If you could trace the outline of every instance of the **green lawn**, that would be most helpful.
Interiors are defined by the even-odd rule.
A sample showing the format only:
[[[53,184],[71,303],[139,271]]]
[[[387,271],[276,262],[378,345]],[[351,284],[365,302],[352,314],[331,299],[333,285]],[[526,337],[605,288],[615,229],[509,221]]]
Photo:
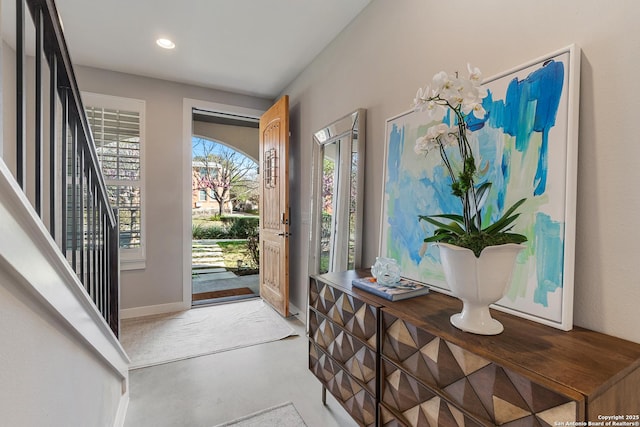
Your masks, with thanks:
[[[222,241],[217,243],[223,249],[223,256],[225,267],[228,269],[237,269],[238,266],[237,261],[242,260],[244,265],[248,267],[253,267],[249,253],[246,247],[246,241],[230,241],[226,242]]]

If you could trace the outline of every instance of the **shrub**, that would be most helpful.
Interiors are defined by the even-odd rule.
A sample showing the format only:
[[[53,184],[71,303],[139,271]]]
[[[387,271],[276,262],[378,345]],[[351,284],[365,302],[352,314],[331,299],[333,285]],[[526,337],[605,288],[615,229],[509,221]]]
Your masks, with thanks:
[[[192,224],[192,239],[246,239],[251,236],[258,234],[259,218],[255,217],[223,217],[223,225]]]
[[[220,239],[227,238],[228,234],[227,228],[223,226],[219,226],[215,225],[211,226],[199,224],[193,224],[192,227],[192,239]]]
[[[236,217],[232,216],[226,216],[222,215],[224,216],[217,216],[217,220],[223,222],[221,223],[227,224],[232,223]]]
[[[246,248],[248,252],[252,262],[254,266],[259,267],[259,251],[260,247],[259,242],[259,231],[257,227],[256,227],[255,231],[250,235],[247,238],[246,244]]]
[[[228,231],[230,237],[228,238],[245,239],[252,235],[257,234],[259,223],[259,218],[253,217],[235,217],[234,216]]]

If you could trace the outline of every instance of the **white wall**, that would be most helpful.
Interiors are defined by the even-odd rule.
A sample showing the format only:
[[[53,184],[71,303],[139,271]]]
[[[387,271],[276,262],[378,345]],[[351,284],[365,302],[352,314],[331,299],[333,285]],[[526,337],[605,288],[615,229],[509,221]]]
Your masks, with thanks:
[[[1,424],[9,426],[56,426],[63,427],[75,425],[102,427],[115,425],[116,413],[122,392],[122,380],[110,369],[74,335],[69,332],[69,328],[35,301],[33,295],[26,293],[23,285],[7,275],[4,266],[0,266],[0,340],[3,344],[0,349],[0,402]]]
[[[283,93],[289,94],[292,114],[292,171],[295,175],[292,211],[301,219],[293,223],[292,254],[300,254],[299,263],[292,263],[292,303],[303,308],[306,295],[309,222],[310,170],[303,166],[311,164],[312,133],[337,118],[359,107],[367,109],[367,145],[364,223],[364,267],[372,264],[378,251],[385,120],[408,109],[416,91],[440,70],[466,72],[467,61],[479,67],[485,76],[490,76],[574,43],[582,49],[581,76],[575,292],[574,324],[640,342],[640,277],[638,273],[640,230],[634,223],[640,209],[639,121],[640,99],[636,94],[640,86],[636,71],[640,66],[640,33],[637,29],[640,12],[640,3],[633,0],[620,0],[604,3],[600,0],[539,0],[535,2],[475,1],[374,0],[352,23]]]
[[[147,194],[145,203],[147,226],[146,270],[122,271],[121,282],[121,300],[123,309],[151,306],[161,306],[174,307],[183,300],[183,282],[182,245],[183,221],[190,221],[190,218],[183,218],[182,196],[183,192],[182,161],[183,99],[187,98],[254,109],[267,109],[271,104],[271,100],[262,99],[176,83],[85,67],[75,67],[79,90],[144,100],[146,104],[146,140],[144,165]]]

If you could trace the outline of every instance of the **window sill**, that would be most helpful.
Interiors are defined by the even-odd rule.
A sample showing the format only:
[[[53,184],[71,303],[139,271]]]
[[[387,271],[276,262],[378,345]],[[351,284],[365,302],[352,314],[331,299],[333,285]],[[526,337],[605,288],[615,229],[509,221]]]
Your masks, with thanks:
[[[120,270],[122,271],[135,270],[141,270],[146,268],[146,260],[142,259],[134,260],[127,260],[121,259],[120,262]]]

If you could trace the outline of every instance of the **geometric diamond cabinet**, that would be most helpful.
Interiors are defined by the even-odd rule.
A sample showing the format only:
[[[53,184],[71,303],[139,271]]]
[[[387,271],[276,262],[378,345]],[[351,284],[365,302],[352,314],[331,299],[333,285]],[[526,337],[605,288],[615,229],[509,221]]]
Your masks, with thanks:
[[[350,289],[338,288],[330,282],[311,278],[309,290],[308,328],[307,333],[309,337],[309,368],[323,384],[323,393],[328,390],[361,426],[376,426],[378,402],[377,396],[378,360],[378,328],[379,304],[369,304],[354,295]]]
[[[425,332],[404,321],[384,312],[383,375],[383,403],[411,425],[478,425],[482,424],[508,426],[539,425],[541,421],[551,425],[560,420],[577,420],[582,402],[544,387],[512,371],[431,334]]]
[[[585,425],[589,422],[606,424],[605,416],[622,416],[609,425],[638,425],[640,412],[640,344],[634,343],[577,327],[568,333],[501,312],[492,311],[492,315],[505,326],[504,332],[495,336],[482,336],[462,332],[451,325],[449,317],[462,309],[459,300],[436,292],[403,301],[391,302],[351,287],[351,279],[370,275],[366,269],[318,276],[311,280],[309,306],[310,369],[361,425],[434,427],[439,426],[476,426],[541,427],[567,425]],[[371,401],[378,405],[375,416],[369,414]],[[352,321],[359,309],[358,321]]]

